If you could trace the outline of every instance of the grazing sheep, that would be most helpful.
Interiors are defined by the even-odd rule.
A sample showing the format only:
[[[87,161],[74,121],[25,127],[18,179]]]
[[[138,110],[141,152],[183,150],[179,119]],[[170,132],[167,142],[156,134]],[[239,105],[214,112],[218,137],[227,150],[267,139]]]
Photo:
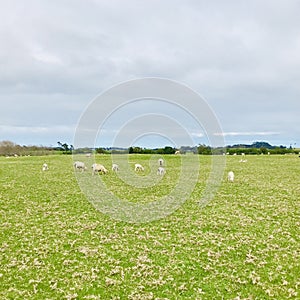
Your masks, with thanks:
[[[74,163],[74,169],[77,170],[81,170],[82,172],[86,170],[87,170],[87,168],[84,163],[85,162],[77,161],[75,162]]]
[[[135,171],[144,171],[144,167],[140,164],[135,164]]]
[[[235,172],[231,171],[229,172],[228,173],[228,181],[233,182],[234,180],[234,173]]]
[[[42,171],[46,171],[50,169],[49,168],[47,164],[45,162],[42,167]]]
[[[159,159],[158,160],[158,164],[159,166],[163,166],[164,162],[165,161],[161,158]]]
[[[91,153],[87,153],[85,156],[88,158],[92,157],[91,156]]]
[[[103,165],[94,163],[92,166],[92,175],[95,175],[96,173],[107,174],[108,172],[108,171]]]
[[[161,175],[161,176],[165,174],[166,171],[165,170],[163,167],[159,167],[157,171],[157,175]]]
[[[116,172],[119,171],[119,166],[116,164],[112,164],[112,171]]]
[[[175,155],[180,155],[181,154],[179,150],[177,150],[176,152],[175,150]]]

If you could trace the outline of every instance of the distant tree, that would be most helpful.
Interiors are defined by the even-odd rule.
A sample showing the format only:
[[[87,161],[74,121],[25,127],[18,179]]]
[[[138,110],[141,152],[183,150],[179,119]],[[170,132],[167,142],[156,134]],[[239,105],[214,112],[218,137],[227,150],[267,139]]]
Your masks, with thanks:
[[[19,155],[47,155],[52,154],[55,150],[51,147],[37,146],[29,146],[23,145],[23,146],[16,144],[13,142],[5,140],[6,141],[0,141],[0,155],[6,155],[11,156],[16,154]]]
[[[143,154],[154,154],[155,152],[155,150],[146,148],[143,148],[142,151]]]
[[[176,149],[170,146],[165,146],[163,151],[165,155],[166,154],[174,154],[176,151]]]
[[[143,153],[143,149],[140,147],[135,147],[137,146],[133,147],[129,147],[128,152],[131,154],[135,153],[133,154]]]
[[[267,154],[268,152],[267,148],[265,147],[260,147],[260,150],[261,154]]]
[[[142,148],[140,147],[134,147],[134,153],[142,153]]]
[[[15,149],[17,145],[14,143],[10,141],[6,140],[0,142],[0,155],[11,155],[16,154],[15,151]]]
[[[155,153],[158,154],[164,154],[164,148],[157,148],[156,150],[155,148]]]
[[[109,154],[109,151],[104,148],[100,148],[102,147],[98,148],[94,151],[96,151],[96,153],[101,154]]]
[[[198,154],[206,155],[210,155],[212,154],[212,150],[211,147],[204,144],[200,144],[198,147]]]
[[[59,141],[56,143],[59,145],[59,149],[64,153],[62,154],[71,154],[74,149],[73,145],[70,145],[70,146],[66,143],[62,143]]]

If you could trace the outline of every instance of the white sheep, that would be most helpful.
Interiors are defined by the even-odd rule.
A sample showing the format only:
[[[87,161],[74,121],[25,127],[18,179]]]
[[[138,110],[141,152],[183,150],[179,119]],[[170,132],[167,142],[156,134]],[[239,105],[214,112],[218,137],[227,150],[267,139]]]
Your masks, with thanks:
[[[234,173],[235,172],[232,171],[228,172],[228,178],[227,176],[228,180],[228,181],[233,182],[234,180]]]
[[[104,166],[100,164],[94,163],[92,166],[92,175],[95,175],[96,173],[107,174],[108,172],[108,171]]]
[[[157,175],[161,175],[161,176],[165,174],[166,171],[165,170],[163,167],[159,167],[157,171]]]
[[[135,171],[144,171],[144,167],[140,164],[135,164]]]
[[[175,150],[175,155],[180,155],[181,154],[179,150],[177,150],[176,152]]]
[[[164,162],[165,161],[161,158],[159,159],[158,160],[158,164],[159,166],[163,166]]]
[[[113,165],[112,163],[112,171],[116,172],[119,171],[119,166],[118,165],[114,163]]]
[[[72,165],[74,165],[74,169],[77,170],[81,170],[82,172],[86,170],[87,170],[87,168],[84,163],[85,162],[77,161]]]
[[[45,162],[42,167],[42,171],[46,171],[50,169],[49,168],[47,164]]]

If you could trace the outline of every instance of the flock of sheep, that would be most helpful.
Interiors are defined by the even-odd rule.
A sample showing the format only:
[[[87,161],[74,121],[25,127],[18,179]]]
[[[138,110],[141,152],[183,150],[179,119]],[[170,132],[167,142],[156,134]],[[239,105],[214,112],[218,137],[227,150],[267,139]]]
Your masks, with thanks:
[[[94,175],[97,173],[103,174],[107,174],[108,172],[108,170],[101,164],[94,163],[92,166],[92,175]],[[83,171],[87,170],[87,167],[86,167],[84,162],[79,161],[75,161],[73,165],[75,170],[79,170],[83,172]],[[164,162],[164,161],[161,157],[158,161],[159,166],[157,170],[157,174],[160,175],[164,175],[166,172],[164,166],[163,168]],[[145,170],[143,166],[141,164],[137,163],[136,163],[134,168],[135,172],[142,172]],[[119,167],[116,163],[112,164],[112,171],[115,172],[119,171]]]
[[[92,166],[92,175],[94,175],[97,173],[103,174],[107,174],[108,170],[101,164],[94,163]],[[164,163],[164,161],[162,158],[158,159],[158,164],[159,166],[157,170],[157,175],[163,176],[166,172],[165,168],[163,167]],[[86,171],[87,169],[84,162],[80,161],[76,161],[73,165],[75,170],[79,170],[82,172]],[[136,163],[134,168],[135,172],[143,172],[144,168],[141,164],[137,163]],[[229,171],[227,175],[227,180],[230,182],[234,182],[234,176],[235,176],[233,171]],[[112,171],[115,172],[119,171],[119,166],[113,162],[112,167]],[[49,168],[48,166],[45,162],[42,166],[42,171],[46,171],[50,169]],[[248,160],[244,160],[241,162],[245,162]]]

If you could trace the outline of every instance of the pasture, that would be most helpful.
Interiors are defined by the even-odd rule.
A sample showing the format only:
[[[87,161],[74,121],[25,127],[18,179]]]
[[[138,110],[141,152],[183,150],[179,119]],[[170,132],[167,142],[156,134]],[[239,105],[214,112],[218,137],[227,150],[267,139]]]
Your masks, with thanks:
[[[74,174],[72,156],[57,156],[0,158],[0,299],[300,299],[299,239],[300,159],[297,155],[273,156],[247,156],[247,163],[239,163],[240,156],[228,156],[223,180],[213,200],[204,209],[198,205],[209,171],[210,156],[200,156],[200,176],[193,192],[184,204],[172,214],[160,220],[138,224],[115,220],[94,209],[80,189]],[[172,190],[180,165],[180,156],[164,156],[167,172],[157,185],[146,188],[130,187],[122,182],[111,170],[110,155],[98,155],[96,161],[108,167],[109,173],[101,176],[112,192],[129,201],[153,201]],[[146,176],[150,171],[147,166],[150,155],[130,155],[130,161],[142,163],[147,168],[139,176]],[[227,173],[230,169],[235,172],[234,183],[227,182]],[[92,180],[91,167],[87,164],[88,170],[81,175]],[[41,171],[43,163],[48,163],[49,171]]]

